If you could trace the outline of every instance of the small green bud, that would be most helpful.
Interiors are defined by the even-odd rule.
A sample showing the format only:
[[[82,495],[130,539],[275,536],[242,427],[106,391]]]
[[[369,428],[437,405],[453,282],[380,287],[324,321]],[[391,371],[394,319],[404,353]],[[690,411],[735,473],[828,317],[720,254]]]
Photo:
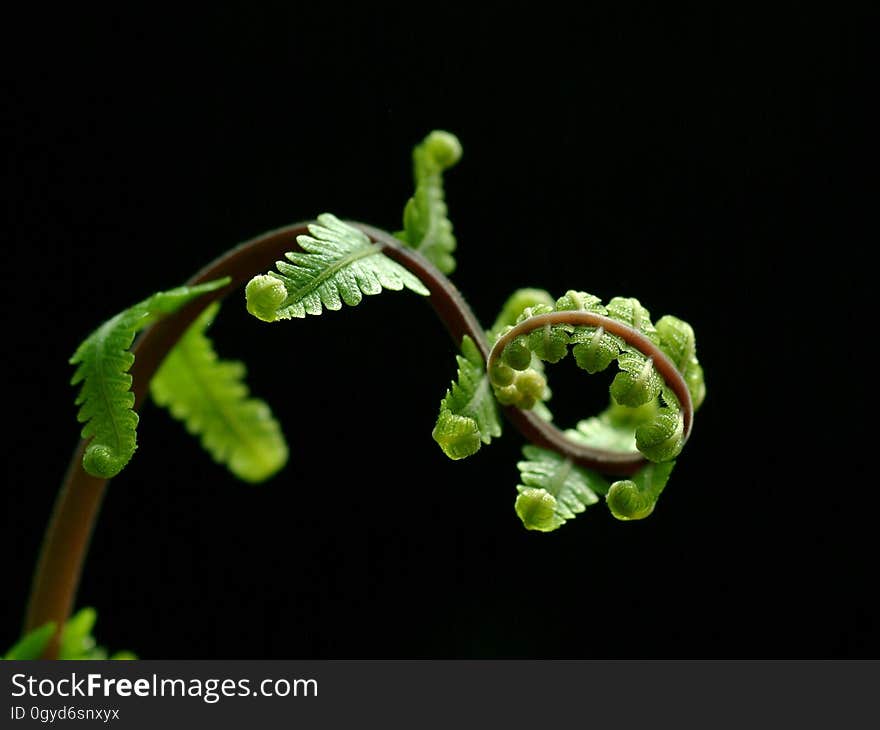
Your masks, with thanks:
[[[274,276],[266,275],[258,275],[251,279],[246,286],[246,300],[248,312],[260,320],[273,323],[276,319],[277,310],[287,297],[288,292],[283,282]]]
[[[533,397],[535,399],[540,399],[543,395],[547,385],[545,377],[533,369],[529,369],[518,374],[515,381],[516,387],[522,394]]]
[[[86,450],[83,456],[83,468],[89,474],[96,477],[108,479],[117,475],[127,463],[127,460],[120,459],[110,448],[103,444],[92,444]]]
[[[479,430],[473,418],[454,414],[447,410],[442,411],[435,427],[432,432],[432,436],[447,456],[453,460],[463,459],[476,453],[482,446]]]
[[[550,493],[543,489],[520,487],[520,493],[515,500],[515,511],[527,529],[545,532],[555,530],[561,522],[555,513],[557,501]]]
[[[511,385],[495,389],[495,394],[498,402],[505,406],[514,405],[520,400],[520,394],[515,385]]]
[[[636,484],[629,480],[613,482],[606,496],[606,502],[613,516],[620,520],[638,520],[646,518],[653,512],[656,501],[646,494],[640,491]]]
[[[453,166],[459,161],[462,155],[462,147],[460,142],[457,137],[448,132],[440,130],[435,130],[430,133],[423,142],[425,151],[435,164],[442,170]]]
[[[526,344],[524,337],[518,337],[508,344],[505,348],[502,354],[502,360],[509,366],[515,370],[524,371],[530,366],[532,354]]]
[[[499,387],[507,386],[512,384],[516,375],[515,371],[510,367],[502,362],[495,361],[489,373],[489,377],[492,384]]]

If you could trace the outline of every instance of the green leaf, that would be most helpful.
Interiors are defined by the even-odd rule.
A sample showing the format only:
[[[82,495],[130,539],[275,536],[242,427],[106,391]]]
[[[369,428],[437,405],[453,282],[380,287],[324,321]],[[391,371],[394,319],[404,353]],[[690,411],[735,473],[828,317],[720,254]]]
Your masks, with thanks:
[[[649,423],[640,426],[635,430],[636,444],[639,451],[652,461],[657,462],[669,461],[679,456],[684,444],[684,427],[683,414],[680,408],[665,407],[660,409],[654,419]]]
[[[658,396],[663,385],[663,380],[653,367],[652,361],[635,348],[621,343],[621,352],[617,358],[620,371],[615,377],[610,388],[611,395],[617,403],[634,408],[649,402]],[[607,305],[608,316],[624,323],[643,334],[655,344],[659,344],[659,337],[651,321],[649,312],[636,298],[614,297]]]
[[[570,332],[573,328],[569,325],[546,325],[519,338],[513,342],[523,342],[523,348],[532,353],[540,360],[555,364],[567,355],[570,342]],[[539,304],[525,308],[517,319],[519,323],[532,317],[553,312],[555,309],[553,305]]]
[[[66,623],[61,636],[59,658],[67,659],[99,658],[92,656],[98,645],[91,634],[98,616],[96,610],[88,607],[82,609],[71,617]]]
[[[652,360],[633,348],[627,347],[619,356],[618,361],[620,372],[615,376],[610,388],[611,395],[617,403],[633,408],[646,404],[658,396],[664,384],[663,380],[654,367]]]
[[[623,297],[615,297],[607,304],[607,312],[608,316],[624,323],[643,334],[654,343],[659,345],[659,337],[655,328],[650,319],[650,312],[642,306],[638,299]]]
[[[107,658],[107,651],[96,643],[92,631],[97,618],[95,609],[87,607],[82,609],[68,619],[61,633],[58,658],[62,660],[102,660]],[[50,622],[28,633],[7,652],[4,658],[8,660],[35,660],[41,657],[55,631],[55,624]],[[137,659],[135,654],[125,651],[121,651],[114,654],[110,659]]]
[[[696,347],[694,331],[688,323],[673,316],[667,314],[657,322],[656,328],[660,341],[660,347],[673,362],[683,377],[690,393],[694,410],[698,409],[705,398],[706,390],[702,368],[696,356]]]
[[[50,622],[28,633],[7,651],[4,659],[9,660],[35,660],[40,658],[53,635],[55,631],[55,624]]]
[[[248,388],[244,381],[246,369],[242,362],[220,360],[205,333],[217,315],[219,302],[207,308],[183,336],[166,358],[151,382],[151,394],[156,403],[167,408],[175,418],[183,422],[190,433],[199,437],[203,446],[218,463],[225,464],[234,475],[248,482],[259,482],[267,479],[283,467],[287,460],[288,450],[278,422],[273,417],[268,405],[261,400],[250,398]]]
[[[622,452],[632,452],[636,450],[636,441],[634,431],[637,425],[651,419],[656,415],[657,407],[656,402],[652,401],[638,409],[631,409],[614,403],[604,412],[596,416],[579,421],[575,429],[566,430],[567,437],[594,448]]]
[[[134,396],[131,390],[132,379],[128,372],[134,361],[134,356],[129,350],[136,333],[163,316],[174,312],[193,299],[224,286],[230,282],[227,278],[192,287],[181,287],[165,292],[158,293],[111,318],[97,329],[82,342],[69,362],[77,367],[71,381],[72,385],[82,384],[75,404],[80,406],[77,419],[84,424],[81,434],[82,438],[91,440],[84,454],[83,465],[86,471],[96,477],[109,478],[117,475],[130,460],[136,448],[136,431],[138,416],[133,410]]]
[[[606,333],[603,327],[594,327],[580,326],[574,328],[569,339],[577,365],[591,374],[604,370],[617,358],[621,341],[615,336]],[[555,311],[585,311],[603,315],[609,314],[597,296],[581,291],[570,290],[556,301]]]
[[[456,241],[452,231],[452,225],[448,218],[444,194],[442,173],[457,163],[462,154],[461,145],[455,136],[447,132],[437,130],[430,133],[413,151],[415,193],[405,206],[403,219],[404,230],[395,234],[402,242],[423,254],[443,273],[450,274],[457,265],[451,253],[456,249]]]
[[[481,354],[470,337],[464,336],[461,348],[462,354],[457,356],[458,370],[457,382],[453,382],[442,401],[439,415],[432,436],[447,456],[454,460],[465,458],[477,452],[483,443],[488,444],[492,437],[501,436],[501,428],[495,400],[485,372],[485,365]]]
[[[519,493],[515,503],[515,510],[527,529],[546,532],[554,530],[598,501],[597,493],[604,494],[608,488],[608,482],[596,473],[578,466],[556,453],[533,445],[527,445],[522,449],[527,461],[518,462],[522,483],[516,486]]]
[[[646,518],[653,512],[657,501],[665,486],[675,464],[674,460],[657,464],[647,464],[629,480],[622,480],[613,483],[606,495],[606,502],[613,516],[620,520],[638,520]]]
[[[289,252],[284,254],[290,263],[280,261],[276,264],[278,271],[254,277],[246,287],[247,309],[254,317],[269,322],[321,314],[325,308],[334,311],[341,309],[343,303],[354,307],[362,300],[362,295],[379,294],[383,288],[398,291],[406,288],[425,296],[430,293],[417,277],[381,253],[381,246],[372,243],[362,231],[344,223],[331,214],[318,215],[318,223],[309,225],[311,236],[299,235],[296,240],[304,252]]]

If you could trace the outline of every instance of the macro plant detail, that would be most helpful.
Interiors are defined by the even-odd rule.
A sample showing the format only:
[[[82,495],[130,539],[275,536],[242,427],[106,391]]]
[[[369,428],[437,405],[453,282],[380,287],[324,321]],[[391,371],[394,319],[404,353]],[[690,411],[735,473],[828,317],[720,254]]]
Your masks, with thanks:
[[[457,374],[443,396],[431,436],[448,459],[465,460],[502,435],[502,416],[526,438],[513,508],[527,530],[551,532],[603,500],[617,520],[639,520],[651,515],[692,430],[695,413],[706,396],[692,327],[670,314],[652,322],[650,312],[634,297],[614,297],[607,302],[575,288],[555,298],[541,289],[520,289],[510,295],[490,329],[484,329],[447,275],[454,271],[456,243],[445,200],[443,175],[463,154],[458,140],[448,132],[433,131],[413,151],[415,190],[404,209],[402,229],[394,234],[325,213],[312,222],[292,225],[244,242],[204,268],[184,286],[155,294],[109,319],[86,338],[71,358],[83,439],[67,473],[44,541],[28,605],[24,635],[6,658],[96,658],[106,656],[90,636],[96,613],[87,608],[70,617],[89,539],[107,481],[119,475],[137,452],[138,407],[148,395],[197,437],[211,457],[243,481],[258,483],[280,472],[290,454],[279,421],[265,402],[250,395],[242,362],[221,360],[207,334],[225,296],[244,285],[247,311],[261,322],[275,323],[339,310],[385,291],[409,291],[429,301],[457,347]],[[616,366],[607,410],[563,431],[553,423],[547,367],[570,355],[589,376]]]

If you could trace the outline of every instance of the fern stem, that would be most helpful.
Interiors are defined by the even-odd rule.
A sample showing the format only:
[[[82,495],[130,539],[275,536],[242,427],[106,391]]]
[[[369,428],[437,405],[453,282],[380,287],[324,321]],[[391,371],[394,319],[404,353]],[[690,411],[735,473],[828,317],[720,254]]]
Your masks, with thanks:
[[[48,659],[57,658],[61,628],[71,613],[90,539],[108,481],[91,476],[83,469],[82,460],[87,441],[81,441],[68,467],[45,534],[35,572],[25,618],[25,632],[53,621],[58,627],[43,656]],[[188,283],[193,285],[229,276],[233,279],[229,285],[200,297],[173,314],[157,322],[142,333],[132,347],[135,360],[130,370],[135,401],[134,409],[138,410],[149,391],[149,383],[164,358],[196,318],[209,304],[245,284],[253,275],[269,268],[288,250],[297,249],[296,236],[309,233],[305,222],[269,232],[239,245],[198,272]]]
[[[59,627],[43,658],[57,658],[60,629],[71,613],[90,539],[108,481],[88,475],[81,465],[86,443],[82,441],[69,466],[46,531],[32,584],[25,620],[26,632],[52,621]],[[136,358],[130,370],[136,411],[149,391],[150,381],[165,357],[202,311],[211,303],[243,285],[252,277],[267,270],[288,251],[299,250],[295,237],[308,233],[307,223],[298,223],[271,231],[241,244],[199,271],[187,284],[194,285],[229,276],[230,284],[198,298],[145,330],[131,348]],[[383,252],[416,275],[429,290],[431,304],[458,348],[465,334],[472,339],[485,359],[489,360],[490,350],[484,330],[458,290],[436,267],[415,251],[402,245],[388,233],[370,226],[352,222],[374,240]],[[641,454],[622,454],[589,448],[571,441],[554,426],[531,412],[507,407],[504,414],[529,442],[554,450],[574,462],[614,474],[631,474],[643,464]],[[655,349],[646,349],[637,344],[642,351],[658,359]],[[682,403],[690,403],[689,395],[686,399],[676,390]],[[667,381],[675,390],[675,379],[667,376]],[[684,408],[689,428],[690,408]]]

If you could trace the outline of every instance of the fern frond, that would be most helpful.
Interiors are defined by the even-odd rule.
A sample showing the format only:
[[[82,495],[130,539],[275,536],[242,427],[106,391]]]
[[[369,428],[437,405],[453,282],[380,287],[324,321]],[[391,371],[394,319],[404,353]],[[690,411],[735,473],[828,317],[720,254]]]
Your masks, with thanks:
[[[522,483],[516,486],[519,493],[515,503],[515,511],[527,529],[545,532],[554,530],[583,511],[589,506],[598,502],[598,495],[608,491],[608,481],[594,472],[577,466],[570,460],[554,452],[532,445],[526,445],[522,451],[527,460],[518,462]]]
[[[259,482],[265,480],[282,468],[287,461],[288,451],[283,435],[267,404],[260,400],[248,397],[249,392],[244,380],[246,369],[242,362],[220,360],[205,332],[212,324],[219,309],[219,302],[206,309],[187,331],[166,358],[151,382],[151,393],[155,403],[167,408],[175,418],[183,422],[190,433],[199,437],[203,446],[218,463],[225,464],[233,474],[246,482]]]
[[[492,438],[502,435],[496,402],[489,384],[482,355],[471,338],[465,335],[462,342],[461,355],[456,356],[458,367],[457,381],[452,383],[441,403],[440,412],[432,436],[449,458],[455,460],[471,456],[479,450],[482,443],[489,444]]]
[[[303,252],[289,252],[284,254],[290,263],[280,261],[276,264],[278,271],[254,277],[246,287],[247,310],[258,319],[269,322],[321,314],[324,308],[335,311],[341,309],[343,303],[352,306],[357,305],[364,295],[379,294],[383,288],[398,291],[404,288],[426,296],[430,293],[417,277],[381,253],[381,246],[372,243],[362,231],[344,223],[331,214],[323,214],[308,228],[312,236],[300,235],[296,239]]]
[[[606,495],[606,502],[613,516],[621,520],[639,520],[648,517],[654,510],[656,503],[666,484],[676,462],[668,461],[660,464],[647,464],[629,480],[621,480],[612,484]]]
[[[103,324],[84,340],[70,359],[70,363],[77,366],[70,385],[82,384],[75,402],[79,407],[78,420],[84,424],[81,434],[82,438],[91,440],[83,456],[83,468],[95,477],[111,478],[119,473],[129,461],[136,448],[136,431],[138,416],[133,410],[134,396],[130,389],[132,380],[128,372],[134,361],[134,356],[129,350],[137,332],[163,316],[172,313],[196,297],[224,286],[230,281],[227,278],[192,287],[181,287],[154,295],[115,316]]]
[[[456,263],[452,255],[456,247],[456,241],[452,231],[452,225],[448,218],[443,185],[443,172],[457,163],[462,153],[460,142],[454,135],[443,131],[433,131],[413,150],[415,192],[405,206],[403,220],[404,230],[395,234],[402,242],[418,251],[431,261],[443,274],[449,274],[455,269]]]

